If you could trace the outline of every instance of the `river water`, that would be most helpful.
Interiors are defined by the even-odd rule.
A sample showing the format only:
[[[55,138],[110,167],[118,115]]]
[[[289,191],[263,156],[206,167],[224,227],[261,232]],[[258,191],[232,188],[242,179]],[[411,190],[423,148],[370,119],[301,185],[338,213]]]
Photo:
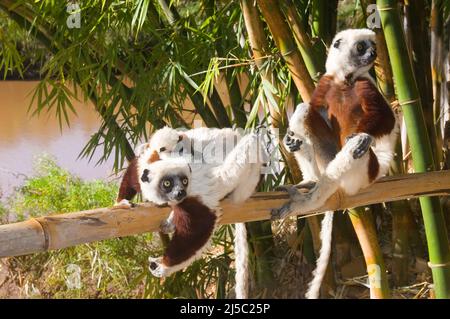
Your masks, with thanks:
[[[87,159],[76,159],[91,135],[96,131],[100,124],[100,120],[91,104],[77,101],[72,101],[78,115],[70,115],[70,127],[64,124],[63,129],[60,129],[54,110],[49,113],[45,111],[38,117],[27,113],[32,97],[32,91],[38,82],[30,81],[0,81],[0,201],[12,193],[15,187],[21,184],[25,176],[32,174],[34,158],[43,154],[48,154],[54,156],[58,164],[81,178],[86,179],[106,178],[110,176],[112,171],[112,160],[97,166],[95,165],[100,155],[96,154],[90,163]]]

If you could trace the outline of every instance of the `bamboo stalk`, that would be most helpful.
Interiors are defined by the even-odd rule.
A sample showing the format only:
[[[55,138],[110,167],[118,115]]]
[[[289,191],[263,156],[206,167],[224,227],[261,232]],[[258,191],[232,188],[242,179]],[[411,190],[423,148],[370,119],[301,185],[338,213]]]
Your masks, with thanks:
[[[432,84],[432,109],[433,117],[432,115],[433,129],[437,138],[436,143],[436,151],[437,163],[443,166],[443,161],[444,157],[443,150],[443,141],[440,126],[441,107],[442,103],[441,98],[441,93],[443,82],[443,69],[444,71],[443,49],[444,33],[443,4],[443,0],[433,0],[431,6],[430,24],[431,34],[431,45],[430,43],[431,55],[430,61]]]
[[[265,20],[273,36],[275,43],[283,57],[292,76],[293,81],[298,89],[303,101],[307,102],[309,101],[314,90],[314,83],[296,46],[288,25],[285,20],[277,1],[273,0],[257,0],[258,5]]]
[[[420,99],[412,68],[411,60],[407,58],[408,53],[397,7],[397,0],[378,0],[377,5],[379,10],[394,74],[394,81],[396,85],[399,102],[403,111],[409,139],[411,143],[411,151],[415,172],[421,172],[429,171],[435,169]],[[445,222],[440,203],[438,198],[422,197],[420,200],[428,245],[429,255],[435,288],[436,298],[450,298],[450,251]]]
[[[349,211],[349,216],[350,218],[356,233],[365,259],[368,276],[370,287],[370,299],[382,299],[389,298],[389,289],[384,261],[374,225],[370,212],[366,212],[362,206]]]
[[[321,74],[323,74],[325,70],[325,54],[321,55],[316,54],[312,45],[311,39],[310,38],[303,26],[301,18],[292,0],[288,0],[283,7],[288,23],[291,28],[296,41],[299,48],[304,61],[309,72],[314,81],[318,80]]]
[[[158,231],[160,223],[169,213],[170,209],[166,207],[157,207],[151,204],[143,204],[131,209],[121,209],[101,208],[92,210],[34,218],[26,221],[0,226],[0,257],[15,256],[51,250],[60,249],[76,245],[102,240],[139,234],[146,232]],[[318,212],[368,205],[379,202],[393,201],[422,196],[432,196],[450,195],[450,170],[445,171],[411,174],[384,178],[353,196],[343,196],[340,192],[333,195]],[[221,219],[221,224],[230,224],[270,219],[270,209],[278,207],[285,203],[287,195],[281,192],[257,193],[242,205],[236,205],[227,200],[222,202],[223,215]],[[302,215],[310,215],[314,212],[306,212]]]

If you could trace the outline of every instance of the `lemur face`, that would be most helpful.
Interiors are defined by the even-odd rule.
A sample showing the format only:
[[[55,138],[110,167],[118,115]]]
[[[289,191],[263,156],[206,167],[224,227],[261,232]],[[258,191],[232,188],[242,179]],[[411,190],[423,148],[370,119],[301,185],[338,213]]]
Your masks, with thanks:
[[[366,40],[360,40],[353,44],[353,48],[351,50],[352,60],[356,67],[364,67],[368,66],[371,67],[375,60],[377,55],[376,50],[375,41],[364,39]]]
[[[375,34],[373,31],[366,29],[350,29],[339,32],[334,38],[327,57],[326,68],[328,74],[336,76],[340,80],[352,80],[368,72],[373,65],[377,55],[376,53]]]
[[[187,190],[189,183],[188,177],[183,174],[169,174],[165,175],[159,180],[158,185],[159,196],[163,199],[170,203],[177,203],[182,201],[187,195]]]
[[[189,165],[185,162],[179,159],[169,159],[171,158],[149,164],[143,164],[139,167],[140,173],[140,185],[142,194],[144,199],[160,205],[164,204],[175,205],[184,200],[190,192],[190,187],[191,173]]]

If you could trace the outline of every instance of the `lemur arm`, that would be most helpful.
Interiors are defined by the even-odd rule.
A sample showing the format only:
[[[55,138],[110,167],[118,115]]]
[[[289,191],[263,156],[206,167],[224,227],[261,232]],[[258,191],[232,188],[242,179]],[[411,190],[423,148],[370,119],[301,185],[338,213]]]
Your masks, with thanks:
[[[359,121],[357,126],[356,133],[366,133],[376,138],[390,133],[394,129],[395,121],[394,113],[382,95],[370,79],[364,78],[358,78],[355,83],[355,92],[360,101],[363,112],[363,116]]]
[[[141,191],[140,188],[139,179],[137,169],[138,169],[137,164],[137,158],[134,158],[129,164],[122,178],[117,199],[116,198],[116,203],[120,203],[124,200],[128,201],[132,200],[137,193]]]
[[[201,257],[202,253],[209,247],[210,240],[212,237],[218,221],[218,216],[215,210],[207,206],[197,197],[188,197],[174,207],[171,219],[175,232],[162,257],[149,257],[149,269],[152,274],[158,277],[165,277],[188,266],[195,260]]]
[[[316,110],[322,107],[323,107],[327,108],[326,97],[326,95],[330,89],[333,81],[333,77],[328,75],[323,75],[320,79],[314,91],[311,99],[310,104]]]

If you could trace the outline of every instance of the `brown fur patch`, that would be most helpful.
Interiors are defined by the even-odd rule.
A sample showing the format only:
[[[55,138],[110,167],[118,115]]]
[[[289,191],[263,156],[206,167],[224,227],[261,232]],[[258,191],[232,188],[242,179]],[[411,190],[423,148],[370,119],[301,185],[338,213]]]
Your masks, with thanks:
[[[375,154],[372,149],[369,149],[369,157],[368,168],[369,182],[371,182],[371,183],[375,180],[378,175],[379,171],[379,163],[377,158]]]
[[[134,158],[129,164],[122,179],[119,190],[119,193],[116,201],[119,202],[124,199],[132,200],[137,193],[141,191],[140,189],[139,178],[137,170],[137,158]]]
[[[173,222],[175,226],[175,232],[166,250],[162,261],[165,266],[172,266],[177,265],[187,260],[191,257],[198,251],[206,245],[213,234],[217,217],[215,213],[208,207],[201,202],[199,198],[195,197],[188,197],[182,202],[175,206],[173,210],[174,211]]]
[[[393,130],[395,123],[395,118],[390,107],[378,90],[369,79],[363,78],[359,78],[352,84],[334,82],[333,77],[327,76],[323,76],[319,82],[311,100],[311,104],[314,108],[323,107],[327,108],[328,115],[334,135],[339,137],[341,148],[345,141],[346,137],[354,133],[366,132],[376,138],[388,134]]]
[[[147,162],[150,164],[159,160],[160,160],[160,157],[157,151],[153,151],[153,152],[150,156]]]

